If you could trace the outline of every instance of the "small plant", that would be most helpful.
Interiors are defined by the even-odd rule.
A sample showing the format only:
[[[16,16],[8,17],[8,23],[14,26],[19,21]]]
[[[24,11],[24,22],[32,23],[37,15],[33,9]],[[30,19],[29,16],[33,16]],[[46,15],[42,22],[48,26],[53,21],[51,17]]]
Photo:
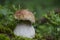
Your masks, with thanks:
[[[0,34],[0,40],[10,40],[10,38],[5,34]]]

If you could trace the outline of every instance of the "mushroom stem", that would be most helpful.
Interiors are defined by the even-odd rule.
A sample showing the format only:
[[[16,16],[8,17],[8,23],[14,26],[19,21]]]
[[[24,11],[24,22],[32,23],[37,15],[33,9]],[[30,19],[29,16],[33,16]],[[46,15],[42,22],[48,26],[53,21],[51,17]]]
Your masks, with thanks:
[[[32,25],[28,25],[23,23],[24,24],[18,24],[15,29],[14,32],[15,35],[20,36],[26,37],[29,38],[33,38],[35,35],[35,30],[33,26]]]

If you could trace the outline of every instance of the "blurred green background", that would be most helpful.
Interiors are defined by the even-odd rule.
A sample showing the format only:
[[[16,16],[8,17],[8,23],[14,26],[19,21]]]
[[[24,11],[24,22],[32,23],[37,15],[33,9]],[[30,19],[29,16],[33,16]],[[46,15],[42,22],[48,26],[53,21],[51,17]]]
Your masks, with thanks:
[[[60,0],[0,0],[0,40],[56,40],[60,40]],[[31,39],[27,38],[19,37],[15,35],[14,35],[13,31],[17,23],[17,22],[14,18],[13,16],[15,12],[16,11],[21,9],[28,9],[34,13],[36,19],[36,23],[34,24],[33,24],[36,30],[36,34],[35,38]],[[5,39],[3,39],[3,38],[4,38]]]

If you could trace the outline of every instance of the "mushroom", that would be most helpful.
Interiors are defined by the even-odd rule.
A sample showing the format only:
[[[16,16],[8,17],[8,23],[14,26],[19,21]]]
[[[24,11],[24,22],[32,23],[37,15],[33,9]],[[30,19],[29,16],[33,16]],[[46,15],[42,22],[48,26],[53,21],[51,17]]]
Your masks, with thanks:
[[[21,36],[29,38],[33,38],[35,35],[35,30],[32,24],[35,23],[35,18],[33,14],[33,13],[26,9],[22,9],[22,10],[15,11],[17,12],[14,14],[15,19],[20,20],[18,21],[22,21],[18,24],[17,24],[16,28],[14,30],[14,34],[18,36]]]

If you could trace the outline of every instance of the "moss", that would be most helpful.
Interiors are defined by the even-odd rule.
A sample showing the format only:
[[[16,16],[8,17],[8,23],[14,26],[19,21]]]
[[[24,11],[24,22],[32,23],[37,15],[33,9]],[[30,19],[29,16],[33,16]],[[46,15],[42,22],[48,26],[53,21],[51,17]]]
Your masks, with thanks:
[[[14,36],[16,37],[11,40],[33,40],[35,39],[26,38],[26,37]]]
[[[0,34],[0,40],[10,40],[10,38],[6,35],[4,34]]]
[[[14,33],[12,32],[13,31],[8,28],[4,27],[0,27],[0,33],[2,33],[6,34],[11,37],[12,36],[14,36]]]

